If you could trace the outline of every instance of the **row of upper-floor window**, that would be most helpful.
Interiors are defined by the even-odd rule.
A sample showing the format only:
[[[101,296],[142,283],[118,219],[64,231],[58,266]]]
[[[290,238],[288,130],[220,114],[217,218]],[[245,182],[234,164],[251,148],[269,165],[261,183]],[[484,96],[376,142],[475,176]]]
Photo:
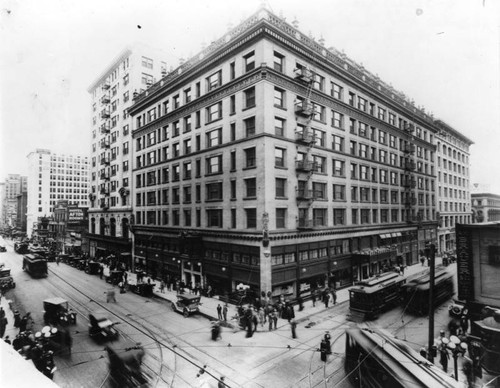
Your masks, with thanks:
[[[103,179],[107,179],[111,176],[115,176],[120,170],[120,168],[119,164],[110,164],[109,169],[102,169],[98,172],[95,172],[95,171],[91,173],[91,181],[96,181],[97,178]],[[126,160],[121,163],[122,167],[122,172],[126,172],[129,171],[129,162],[130,161]]]
[[[136,129],[169,112],[170,107],[174,110],[190,102],[195,98],[201,97],[203,93],[207,93],[221,86],[223,82],[223,70],[228,72],[228,81],[235,80],[237,73],[236,59],[215,70],[200,80],[194,82],[173,93],[162,101],[158,106],[151,107],[137,116]],[[348,100],[344,101],[344,87],[337,81],[331,79],[329,94],[333,97],[354,106],[391,125],[404,129],[408,121],[404,118],[399,117],[386,108],[376,104],[364,97],[357,95],[354,91],[350,91]],[[287,56],[277,51],[273,51],[273,67],[276,71],[295,76],[303,76],[305,66],[299,62],[295,62],[293,73],[286,68]],[[255,50],[250,50],[237,59],[241,62],[241,75],[256,68],[256,59]],[[328,93],[325,89],[325,77],[317,72],[310,71],[311,75],[307,79],[311,81],[311,86],[321,92]],[[417,136],[426,141],[433,142],[433,134],[417,127]],[[279,91],[275,92],[275,104],[284,105]]]
[[[453,198],[458,199],[469,200],[469,196],[466,190],[455,189],[444,187],[443,189],[440,185],[438,188],[438,197],[443,198]]]
[[[435,216],[435,210],[426,209],[418,212],[413,209],[373,209],[355,208],[348,210],[341,208],[323,208],[299,209],[299,215],[297,219],[292,221],[289,215],[289,209],[276,207],[274,221],[270,226],[273,229],[288,229],[341,226],[349,225],[394,223],[417,220],[433,220]],[[245,207],[246,208],[212,209],[189,208],[161,210],[137,210],[135,222],[140,225],[163,226],[169,225],[174,226],[243,229],[256,229],[260,226],[257,213],[257,208]]]
[[[90,203],[90,207],[93,208],[101,206],[102,207],[128,206],[130,206],[130,201],[128,196],[111,196],[97,200],[91,200]]]
[[[331,159],[331,165],[327,166],[330,158],[313,154],[309,156],[299,151],[291,168],[308,173],[328,174],[330,170],[333,177],[348,177],[352,179],[396,185],[403,185],[434,191],[434,179],[422,176],[414,176],[407,171],[403,172],[357,163],[350,162],[337,158]],[[180,163],[172,163],[152,171],[137,174],[136,187],[141,187],[201,177],[202,173],[202,165],[204,161],[204,170],[205,176],[224,173],[224,162],[223,153],[193,160],[187,160]],[[242,171],[258,167],[257,150],[254,146],[240,150],[240,157],[237,150],[231,150],[229,156],[229,172],[236,172],[239,167]],[[289,159],[287,155],[287,148],[275,147],[274,152],[274,166],[279,169],[288,168]],[[141,168],[143,161],[146,166],[156,164],[157,153],[153,152],[137,157],[137,165]],[[166,154],[165,160],[169,159],[170,155]],[[346,172],[346,162],[350,171]]]
[[[438,182],[441,184],[448,184],[463,187],[468,187],[469,185],[469,179],[464,178],[457,176],[451,174],[443,173],[440,171],[438,171]]]
[[[439,211],[443,211],[445,212],[449,211],[462,212],[467,212],[469,209],[469,204],[467,203],[452,202],[444,201],[439,201]]]
[[[468,215],[467,216],[463,215],[452,215],[448,216],[443,216],[441,220],[440,221],[440,227],[454,227],[457,223],[464,224],[470,224],[472,221],[472,216]]]
[[[442,144],[438,140],[437,145],[437,151],[438,153],[442,153],[443,156],[447,156],[456,160],[463,163],[468,164],[469,160],[468,155],[444,144]],[[465,143],[461,142],[461,143],[465,145]]]
[[[353,185],[348,186],[336,183],[331,185],[331,192],[328,192],[329,183],[316,181],[311,182],[299,181],[297,186],[291,187],[287,178],[275,178],[274,196],[276,200],[287,200],[292,196],[298,199],[304,199],[322,201],[342,201],[380,203],[402,204],[407,203],[430,206],[435,205],[435,195],[422,192],[412,192]],[[205,201],[209,202],[218,201],[224,201],[225,197],[224,190],[231,201],[241,199],[245,200],[257,198],[258,189],[256,176],[240,179],[231,179],[228,186],[224,186],[223,181],[203,184],[189,185],[166,187],[154,190],[137,191],[135,206],[151,206],[198,202]],[[350,192],[350,196],[346,196],[346,187]]]
[[[468,175],[468,167],[459,163],[453,162],[449,160],[445,159],[438,156],[437,159],[437,166],[440,168],[444,168],[444,169],[459,173],[460,174]]]
[[[110,133],[109,136],[109,140],[112,144],[113,143],[117,141],[120,135],[120,131],[119,130],[113,131],[111,131],[111,125],[103,124],[107,132],[108,129]],[[122,127],[121,132],[121,136],[126,136],[130,133],[128,124],[126,124]],[[92,132],[92,138],[96,140],[98,131],[95,128]],[[93,145],[93,150],[94,152],[96,148],[97,147]],[[104,139],[108,139],[108,135],[107,134],[104,138]],[[116,121],[115,128],[117,124],[117,122]]]

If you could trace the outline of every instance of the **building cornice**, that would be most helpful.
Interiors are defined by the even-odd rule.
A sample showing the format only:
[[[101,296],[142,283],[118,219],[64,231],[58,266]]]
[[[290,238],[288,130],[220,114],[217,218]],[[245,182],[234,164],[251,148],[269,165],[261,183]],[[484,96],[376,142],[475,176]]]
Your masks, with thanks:
[[[438,119],[434,121],[434,123],[437,127],[439,129],[438,136],[443,136],[443,133],[449,133],[454,136],[468,144],[469,146],[475,143],[470,139],[464,135],[453,128],[442,120]]]
[[[87,92],[92,93],[109,75],[122,61],[132,54],[131,48],[127,47],[116,57],[111,62],[108,66],[94,82],[88,87]]]

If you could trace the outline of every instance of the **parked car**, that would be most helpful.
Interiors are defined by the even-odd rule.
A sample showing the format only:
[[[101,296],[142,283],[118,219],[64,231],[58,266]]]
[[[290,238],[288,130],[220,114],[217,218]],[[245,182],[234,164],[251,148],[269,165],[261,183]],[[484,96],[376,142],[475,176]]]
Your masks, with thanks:
[[[199,312],[200,301],[201,297],[193,295],[177,295],[177,302],[172,302],[172,306],[173,310],[182,313],[186,317],[193,313]]]
[[[13,278],[10,273],[12,271],[8,268],[6,268],[2,265],[0,268],[0,288],[2,291],[10,289],[15,287],[16,286]]]

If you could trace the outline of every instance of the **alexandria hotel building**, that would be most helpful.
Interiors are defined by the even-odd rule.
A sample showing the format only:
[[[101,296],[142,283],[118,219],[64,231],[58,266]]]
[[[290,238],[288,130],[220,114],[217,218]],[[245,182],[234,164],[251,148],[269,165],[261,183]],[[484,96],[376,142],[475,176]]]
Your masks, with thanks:
[[[328,49],[281,18],[262,9],[134,98],[134,106],[128,110],[133,122],[133,260],[154,275],[183,279],[187,284],[209,285],[218,293],[232,293],[242,284],[259,294],[294,297],[307,296],[312,288],[327,284],[344,287],[396,263],[407,265],[416,263],[426,244],[436,240],[435,155],[435,126],[433,118],[414,106],[409,99],[333,48]]]

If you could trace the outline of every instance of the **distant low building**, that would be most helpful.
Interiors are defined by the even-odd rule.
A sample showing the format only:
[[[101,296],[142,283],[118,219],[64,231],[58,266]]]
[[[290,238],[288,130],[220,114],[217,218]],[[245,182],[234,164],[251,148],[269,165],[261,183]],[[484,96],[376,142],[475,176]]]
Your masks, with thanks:
[[[479,223],[496,221],[500,221],[500,195],[496,194],[488,193],[472,193],[471,196],[473,216],[473,223]]]

